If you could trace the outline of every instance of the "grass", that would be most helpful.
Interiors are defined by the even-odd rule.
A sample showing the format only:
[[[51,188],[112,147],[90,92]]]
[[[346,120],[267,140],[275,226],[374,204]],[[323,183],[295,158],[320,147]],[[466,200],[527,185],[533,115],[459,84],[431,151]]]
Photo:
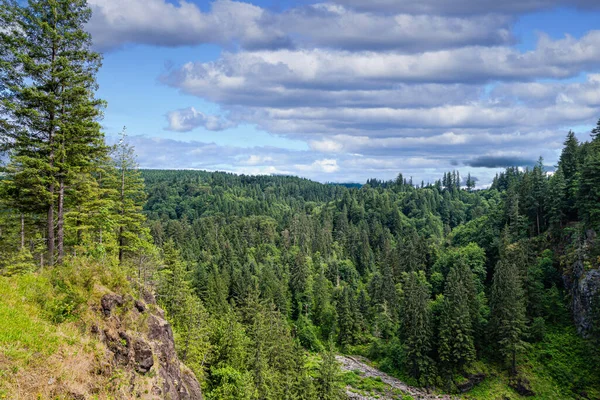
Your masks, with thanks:
[[[536,394],[535,399],[546,400],[560,399],[565,400],[583,398],[583,394],[592,399],[600,398],[600,371],[596,370],[590,358],[589,346],[575,331],[573,327],[556,327],[544,336],[544,340],[533,345],[521,359],[519,370],[521,375],[530,381],[531,388]],[[481,363],[487,376],[485,380],[462,397],[466,399],[495,399],[499,398],[518,399],[526,399],[509,387],[509,377],[505,369],[494,363]]]
[[[108,290],[118,289],[127,292],[128,284],[123,273],[115,272],[109,267],[79,259],[74,263],[68,263],[58,268],[8,277],[0,275],[0,400],[57,399],[66,393],[87,393],[93,389],[98,399],[111,398],[114,391],[107,382],[93,373],[104,356],[102,348],[96,340],[86,334],[90,326],[99,317],[90,308],[90,304],[98,304],[100,297]]]
[[[32,395],[42,396],[44,390],[40,387],[52,379],[58,379],[53,375],[53,371],[60,371],[60,366],[54,365],[52,361],[82,349],[80,332],[73,324],[55,324],[46,319],[46,314],[36,299],[52,290],[48,280],[31,274],[9,278],[0,276],[0,399],[27,398]],[[79,354],[75,354],[76,358],[81,358]]]

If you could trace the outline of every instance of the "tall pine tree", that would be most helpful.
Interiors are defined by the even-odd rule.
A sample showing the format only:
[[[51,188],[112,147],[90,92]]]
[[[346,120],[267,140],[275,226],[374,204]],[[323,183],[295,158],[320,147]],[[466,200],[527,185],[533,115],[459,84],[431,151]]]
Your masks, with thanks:
[[[59,263],[64,256],[65,218],[65,196],[76,175],[89,169],[94,162],[106,149],[98,120],[104,103],[94,96],[97,89],[96,74],[101,64],[101,56],[91,49],[91,36],[83,29],[91,16],[91,11],[85,0],[31,0],[24,6],[13,0],[1,0],[3,26],[9,27],[0,31],[2,65],[3,69],[0,100],[11,124],[1,124],[6,128],[4,142],[10,151],[12,169],[7,177],[18,185],[27,186],[33,189],[38,197],[38,206],[36,212],[45,213],[47,218],[47,245],[50,261],[54,262],[55,246]]]
[[[510,365],[511,372],[516,373],[517,357],[525,348],[524,336],[526,327],[524,295],[520,273],[515,263],[500,260],[497,264],[494,272],[490,302],[491,311],[490,324],[490,333],[500,353]]]

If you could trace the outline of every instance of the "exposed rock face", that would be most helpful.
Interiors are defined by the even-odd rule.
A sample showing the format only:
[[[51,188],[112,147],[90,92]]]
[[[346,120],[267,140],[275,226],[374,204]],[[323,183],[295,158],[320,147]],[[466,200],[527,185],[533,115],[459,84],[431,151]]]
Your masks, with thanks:
[[[122,306],[124,302],[122,296],[116,294],[107,294],[102,297],[101,301],[101,305],[103,312],[105,316],[110,316],[112,311],[117,305]]]
[[[585,337],[588,335],[592,327],[592,312],[596,296],[600,295],[600,269],[595,269],[586,271],[583,262],[579,261],[573,264],[571,276],[564,275],[565,287],[569,289],[571,300],[571,308],[575,325],[579,333]]]
[[[132,397],[179,400],[202,400],[200,385],[194,375],[178,358],[171,326],[164,318],[164,313],[157,306],[151,293],[144,295],[145,303],[110,293],[103,296],[100,303],[104,323],[102,327],[92,326],[91,332],[99,336],[106,346],[111,363],[103,373],[110,374],[115,367],[131,373],[131,391]],[[118,318],[115,312],[116,307],[121,307]]]

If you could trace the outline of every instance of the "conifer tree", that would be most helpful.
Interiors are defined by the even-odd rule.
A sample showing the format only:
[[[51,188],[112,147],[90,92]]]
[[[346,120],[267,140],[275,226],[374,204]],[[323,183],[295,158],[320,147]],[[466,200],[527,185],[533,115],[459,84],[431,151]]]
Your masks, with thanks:
[[[117,196],[114,202],[117,215],[117,237],[119,252],[118,259],[121,264],[126,254],[136,251],[144,244],[144,238],[147,233],[144,226],[145,218],[142,211],[146,198],[144,181],[140,174],[135,156],[134,148],[128,142],[125,128],[122,129],[119,142],[113,150],[114,170],[116,176],[111,179],[112,184],[117,184],[113,191]]]
[[[555,173],[550,180],[548,192],[552,194],[549,199],[549,222],[551,227],[561,228],[566,217],[566,213],[568,209],[568,200],[566,196],[566,183],[562,165],[559,166]]]
[[[579,189],[580,167],[580,147],[579,142],[573,131],[569,131],[559,160],[559,165],[564,176],[565,184],[565,192],[564,196],[566,200],[566,207],[564,211],[568,219],[572,220],[577,217],[576,203],[577,199],[577,194]]]
[[[338,332],[337,341],[340,346],[344,347],[354,342],[355,327],[353,294],[351,292],[349,287],[345,285],[340,294],[337,306],[338,324],[337,322]]]
[[[600,118],[597,122],[596,126],[592,129],[591,134],[593,140],[599,139],[600,137]]]
[[[322,360],[317,371],[316,386],[318,398],[322,400],[338,400],[345,397],[344,395],[338,362],[335,358],[335,353],[332,345],[330,342],[329,349],[322,354]]]
[[[596,229],[600,228],[600,136],[596,135],[594,139],[588,146],[588,150],[582,165],[578,200],[578,206],[581,219],[590,227]]]
[[[8,178],[18,185],[30,187],[38,197],[37,212],[44,212],[47,216],[47,245],[51,264],[54,260],[55,244],[59,263],[64,256],[65,214],[65,202],[66,192],[75,175],[90,168],[98,157],[107,151],[98,121],[104,103],[94,96],[97,88],[96,74],[101,64],[101,56],[91,50],[91,36],[83,29],[91,16],[91,11],[85,0],[29,0],[25,7],[12,0],[2,0],[0,7],[3,11],[0,18],[7,29],[0,30],[0,41],[3,72],[0,99],[12,123],[4,133],[13,166]]]
[[[438,352],[441,361],[450,374],[455,371],[462,372],[465,366],[475,359],[475,352],[472,323],[471,308],[473,281],[473,275],[470,269],[464,262],[460,262],[452,268],[447,278],[440,324]]]
[[[404,340],[406,355],[408,361],[410,374],[422,383],[427,383],[432,376],[432,371],[434,367],[433,361],[430,354],[432,347],[431,339],[432,335],[431,319],[429,306],[430,296],[430,290],[423,272],[412,272],[404,274],[403,295],[402,329],[401,334]]]
[[[524,294],[519,270],[514,263],[502,260],[497,263],[493,278],[490,302],[491,313],[490,322],[490,333],[500,353],[509,364],[512,373],[516,373],[517,357],[525,348],[524,336],[526,327],[525,314]]]

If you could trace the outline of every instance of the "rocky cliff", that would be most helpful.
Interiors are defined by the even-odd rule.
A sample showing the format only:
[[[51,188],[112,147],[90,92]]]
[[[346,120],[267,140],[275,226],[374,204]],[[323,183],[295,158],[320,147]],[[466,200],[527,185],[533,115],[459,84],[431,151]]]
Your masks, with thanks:
[[[597,307],[596,299],[600,294],[600,269],[590,269],[586,270],[584,263],[582,261],[578,261],[573,264],[570,275],[564,275],[565,285],[570,295],[570,302],[573,319],[579,333],[585,337],[591,332],[593,320],[594,307]]]
[[[104,360],[99,363],[98,374],[111,375],[118,370],[122,374],[129,375],[127,380],[129,385],[127,391],[132,398],[182,400],[202,400],[200,385],[194,375],[179,359],[176,352],[173,334],[170,324],[165,320],[163,311],[157,306],[153,296],[146,292],[139,301],[130,296],[122,296],[115,293],[108,293],[103,295],[99,304],[93,308],[95,313],[102,316],[91,327],[91,332],[105,347]]]

